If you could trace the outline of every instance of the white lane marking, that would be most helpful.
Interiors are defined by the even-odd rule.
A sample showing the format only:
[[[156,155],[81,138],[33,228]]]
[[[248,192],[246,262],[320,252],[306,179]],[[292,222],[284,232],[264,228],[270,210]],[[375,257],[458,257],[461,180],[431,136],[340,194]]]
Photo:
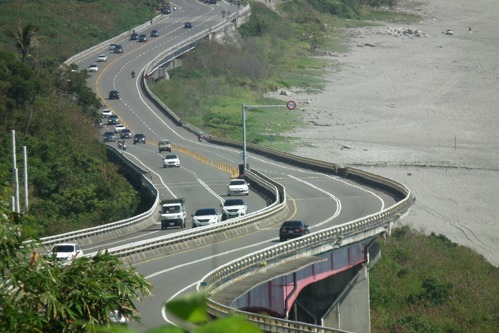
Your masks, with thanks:
[[[173,299],[178,295],[182,293],[186,290],[193,287],[194,286],[199,282],[197,281],[183,288],[177,292],[169,298],[164,302],[161,308],[161,314],[166,323],[174,324],[174,322],[168,319],[167,315],[166,310],[165,304],[169,302],[169,301]]]
[[[341,201],[335,196],[331,193],[310,183],[296,177],[292,175],[288,175],[289,177],[309,186],[325,194],[330,197],[336,202],[337,206],[335,213],[330,217],[329,218],[310,227],[311,228],[315,228],[323,225],[331,221],[337,217],[340,213],[342,208]]]
[[[213,255],[199,259],[186,263],[171,267],[168,268],[160,271],[158,271],[147,276],[146,275],[146,279],[149,279],[175,270],[181,268],[191,265],[197,264],[197,263],[213,259],[217,257],[223,256],[225,255],[235,253],[233,252],[244,250],[264,244],[268,243],[274,239],[276,239],[277,238],[272,238],[261,242],[249,245],[250,246],[241,247]]]
[[[338,177],[325,174],[325,176],[339,182],[341,182],[351,187],[353,187],[370,194],[377,198],[381,203],[381,206],[380,211],[381,211],[385,209],[385,203],[384,201],[379,195],[372,191],[368,189],[362,187],[358,185],[350,183],[343,179]]]

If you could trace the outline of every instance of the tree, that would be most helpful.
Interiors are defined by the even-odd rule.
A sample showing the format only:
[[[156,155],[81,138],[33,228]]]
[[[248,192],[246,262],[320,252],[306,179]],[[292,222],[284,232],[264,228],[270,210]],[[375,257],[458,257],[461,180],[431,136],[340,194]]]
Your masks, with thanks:
[[[36,241],[30,241],[30,218],[12,213],[0,201],[0,237],[2,241],[0,245],[0,324],[0,331],[21,333],[26,332],[78,332],[97,331],[99,325],[107,325],[111,323],[109,314],[115,310],[129,318],[136,320],[140,319],[134,304],[135,300],[150,294],[152,286],[144,277],[135,272],[133,267],[124,265],[116,257],[104,252],[91,257],[80,258],[64,266],[43,255],[38,249],[43,247]]]
[[[16,47],[20,50],[22,58],[22,62],[25,63],[26,58],[31,55],[32,50],[38,46],[39,41],[42,37],[38,34],[39,28],[33,24],[29,23],[23,28],[19,27],[18,29],[18,33],[15,34],[16,42]]]

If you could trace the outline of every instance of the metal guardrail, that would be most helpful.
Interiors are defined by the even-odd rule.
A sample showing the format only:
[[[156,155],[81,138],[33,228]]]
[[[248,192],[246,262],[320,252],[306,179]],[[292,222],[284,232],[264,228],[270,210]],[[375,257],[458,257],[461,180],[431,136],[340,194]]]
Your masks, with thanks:
[[[147,226],[152,224],[149,220],[156,211],[160,201],[158,191],[146,176],[146,172],[138,166],[126,158],[114,147],[107,145],[106,147],[108,152],[121,159],[122,162],[127,164],[138,176],[142,178],[142,184],[150,191],[155,198],[154,203],[150,209],[143,213],[133,217],[119,221],[99,226],[66,233],[47,237],[41,238],[41,243],[45,248],[57,243],[78,241],[80,245],[88,245],[97,241],[101,241],[119,237],[138,229],[142,229]]]

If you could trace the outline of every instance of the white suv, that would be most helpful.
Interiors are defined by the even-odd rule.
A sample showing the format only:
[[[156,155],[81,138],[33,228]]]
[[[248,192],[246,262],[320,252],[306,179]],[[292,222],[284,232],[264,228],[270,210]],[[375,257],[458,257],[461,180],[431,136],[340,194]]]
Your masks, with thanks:
[[[197,211],[192,215],[192,226],[193,228],[201,226],[205,226],[221,222],[221,214],[217,212],[218,211],[214,208],[202,208],[202,209],[195,210]]]
[[[247,204],[241,199],[229,199],[224,201],[223,205],[221,205],[222,209],[222,220],[225,220],[230,218],[239,217],[245,215],[247,212]]]
[[[53,246],[51,250],[48,254],[49,257],[55,256],[55,258],[58,262],[67,263],[72,261],[83,256],[83,252],[78,244],[72,243],[60,243],[62,244],[57,244]]]
[[[228,185],[227,194],[228,196],[235,195],[248,195],[249,193],[249,183],[248,183],[243,179],[232,179]]]

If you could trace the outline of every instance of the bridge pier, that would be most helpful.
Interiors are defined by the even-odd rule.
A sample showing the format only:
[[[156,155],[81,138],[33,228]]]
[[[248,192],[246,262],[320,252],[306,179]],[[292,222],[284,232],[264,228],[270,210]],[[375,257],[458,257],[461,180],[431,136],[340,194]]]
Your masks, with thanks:
[[[369,284],[368,272],[366,264],[362,264],[312,284],[303,289],[294,303],[288,319],[328,327],[355,332],[370,332]]]

